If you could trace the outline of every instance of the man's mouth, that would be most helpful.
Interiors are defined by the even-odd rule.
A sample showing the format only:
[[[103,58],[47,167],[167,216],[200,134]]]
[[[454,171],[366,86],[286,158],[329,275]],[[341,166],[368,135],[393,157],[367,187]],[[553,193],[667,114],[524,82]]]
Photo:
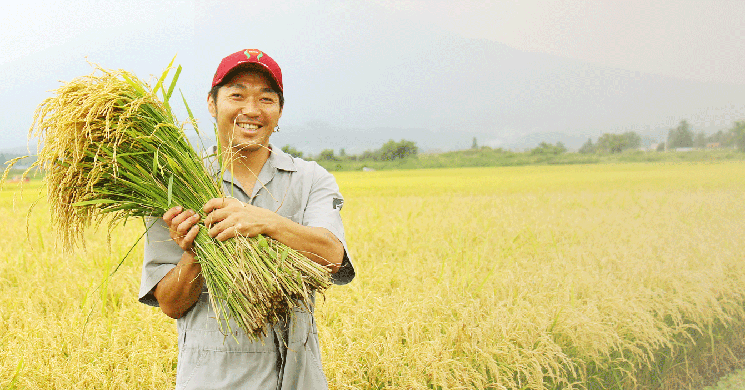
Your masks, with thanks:
[[[262,127],[256,124],[242,123],[236,123],[236,127],[237,126],[243,129],[250,130],[256,130]]]

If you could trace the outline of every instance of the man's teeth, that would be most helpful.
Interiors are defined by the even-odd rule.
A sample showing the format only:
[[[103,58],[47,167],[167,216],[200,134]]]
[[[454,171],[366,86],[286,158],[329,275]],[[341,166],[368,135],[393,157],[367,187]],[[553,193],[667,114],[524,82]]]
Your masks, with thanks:
[[[254,124],[238,123],[237,126],[238,126],[245,129],[258,129],[259,127],[258,125]]]

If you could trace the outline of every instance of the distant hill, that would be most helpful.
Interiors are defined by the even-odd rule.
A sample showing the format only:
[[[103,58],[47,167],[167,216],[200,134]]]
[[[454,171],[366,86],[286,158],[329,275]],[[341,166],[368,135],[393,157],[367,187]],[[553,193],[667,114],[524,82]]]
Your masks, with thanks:
[[[644,137],[662,141],[669,130],[686,118],[694,132],[704,131],[708,134],[731,127],[733,121],[745,119],[745,87],[733,84],[691,81],[607,67],[552,55],[520,51],[498,42],[463,38],[426,26],[405,25],[401,28],[391,29],[385,26],[398,25],[394,14],[379,24],[366,24],[337,45],[334,58],[317,59],[312,47],[290,47],[276,56],[288,59],[283,65],[286,102],[280,122],[281,131],[271,137],[278,146],[291,145],[305,153],[316,154],[325,149],[345,149],[352,154],[375,149],[390,139],[415,141],[422,151],[468,149],[474,136],[480,145],[519,150],[535,147],[540,142],[563,142],[569,149],[576,149],[589,138],[596,140],[601,134],[635,131]],[[56,86],[60,75],[52,74],[43,78],[21,77],[8,85],[0,98],[10,109],[0,126],[0,144],[23,143],[26,129],[34,107],[22,107],[17,102],[41,100],[42,91]],[[186,64],[179,83],[203,130],[210,134],[212,120],[206,111],[204,96],[213,69],[196,60]],[[0,66],[0,73],[15,74],[14,69],[37,67],[42,59],[30,56],[29,62]],[[60,63],[48,64],[61,74],[71,72]],[[209,48],[193,48],[192,54],[211,53]],[[175,109],[180,119],[187,117],[182,109]],[[125,56],[142,57],[138,51]]]
[[[345,148],[354,152],[378,147],[390,138],[414,140],[421,149],[456,150],[470,148],[474,136],[484,146],[520,149],[534,147],[541,141],[553,142],[561,141],[574,150],[589,138],[597,139],[601,134],[634,131],[643,136],[664,140],[667,130],[674,127],[683,119],[687,119],[694,131],[712,132],[730,127],[734,120],[745,119],[745,89],[738,85],[685,80],[612,68],[546,54],[519,51],[497,42],[469,39],[413,28],[396,39],[402,44],[391,47],[385,32],[368,25],[363,34],[382,36],[364,47],[346,46],[340,49],[346,54],[317,74],[288,76],[286,112],[280,122],[282,131],[272,137],[278,145],[290,144],[307,153],[317,153],[324,149]]]

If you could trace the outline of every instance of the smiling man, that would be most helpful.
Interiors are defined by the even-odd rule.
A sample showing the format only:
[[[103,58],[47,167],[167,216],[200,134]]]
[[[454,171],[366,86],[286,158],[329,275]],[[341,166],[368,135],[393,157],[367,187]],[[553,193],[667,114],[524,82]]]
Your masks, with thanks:
[[[301,252],[317,263],[329,267],[335,284],[346,284],[354,278],[355,272],[348,255],[340,213],[344,201],[333,176],[317,164],[289,156],[268,142],[277,128],[284,105],[281,69],[274,60],[260,50],[248,49],[231,54],[222,60],[215,74],[207,102],[209,111],[216,121],[223,165],[211,164],[210,169],[221,180],[224,192],[232,197],[211,199],[203,206],[204,222],[211,237],[223,241],[239,235],[250,236],[261,234],[271,237]],[[267,324],[266,338],[253,342],[240,330],[228,335],[221,334],[216,314],[212,310],[201,273],[201,267],[192,250],[193,241],[200,228],[200,213],[174,206],[160,218],[150,218],[139,298],[141,302],[158,307],[169,317],[177,319],[179,352],[176,389],[324,389],[328,387],[322,370],[317,328],[312,314],[296,309],[288,323]],[[231,320],[231,329],[240,329]]]

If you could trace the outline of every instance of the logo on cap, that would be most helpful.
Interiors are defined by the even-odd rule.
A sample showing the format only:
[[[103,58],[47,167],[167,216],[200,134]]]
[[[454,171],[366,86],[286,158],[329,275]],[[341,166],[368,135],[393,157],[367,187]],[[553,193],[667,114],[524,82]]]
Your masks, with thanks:
[[[254,54],[256,55],[256,60],[259,61],[263,55],[264,54],[260,51],[256,50],[245,50],[244,53],[249,60],[251,59],[251,55]]]

